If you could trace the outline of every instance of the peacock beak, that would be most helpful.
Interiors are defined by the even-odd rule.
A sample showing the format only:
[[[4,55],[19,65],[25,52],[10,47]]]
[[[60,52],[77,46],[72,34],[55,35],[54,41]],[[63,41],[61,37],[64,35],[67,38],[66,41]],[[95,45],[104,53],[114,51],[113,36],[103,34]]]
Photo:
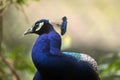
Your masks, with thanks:
[[[33,33],[33,29],[31,28],[30,28],[24,32],[24,36],[25,35],[32,33]]]

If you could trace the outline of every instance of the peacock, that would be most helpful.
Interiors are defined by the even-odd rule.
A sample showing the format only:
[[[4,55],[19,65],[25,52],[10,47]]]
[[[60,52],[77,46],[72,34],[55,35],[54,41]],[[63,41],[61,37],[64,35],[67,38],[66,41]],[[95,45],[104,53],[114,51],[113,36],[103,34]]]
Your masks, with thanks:
[[[36,21],[31,28],[30,28],[23,34],[25,35],[34,33],[38,35],[38,37],[35,42],[32,49],[32,59],[37,71],[36,72],[35,76],[34,76],[33,80],[100,80],[98,73],[97,67],[97,63],[93,58],[86,54],[71,52],[62,52],[61,49],[61,37],[56,31],[53,26],[49,21],[50,20],[44,19],[39,19],[41,20]],[[63,20],[62,25],[58,25],[61,27],[61,35],[64,35],[66,31],[67,22],[67,18],[65,17],[63,17],[62,20]]]

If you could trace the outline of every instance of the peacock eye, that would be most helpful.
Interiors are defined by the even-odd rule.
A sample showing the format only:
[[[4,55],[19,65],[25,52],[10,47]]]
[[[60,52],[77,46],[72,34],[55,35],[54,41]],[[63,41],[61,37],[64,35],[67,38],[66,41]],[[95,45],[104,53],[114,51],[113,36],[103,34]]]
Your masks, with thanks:
[[[42,22],[38,24],[35,25],[39,27],[36,28],[36,31],[40,30],[41,28],[44,24],[44,22]]]

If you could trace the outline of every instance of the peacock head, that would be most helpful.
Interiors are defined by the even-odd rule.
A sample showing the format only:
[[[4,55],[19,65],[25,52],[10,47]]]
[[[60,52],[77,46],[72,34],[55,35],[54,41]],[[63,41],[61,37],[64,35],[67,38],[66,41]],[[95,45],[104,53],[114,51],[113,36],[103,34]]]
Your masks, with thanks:
[[[51,26],[52,26],[49,22],[49,20],[43,19],[36,21],[31,28],[30,28],[26,31],[25,31],[24,35],[30,34],[33,33],[40,35],[44,33],[48,33],[49,30],[47,29]]]

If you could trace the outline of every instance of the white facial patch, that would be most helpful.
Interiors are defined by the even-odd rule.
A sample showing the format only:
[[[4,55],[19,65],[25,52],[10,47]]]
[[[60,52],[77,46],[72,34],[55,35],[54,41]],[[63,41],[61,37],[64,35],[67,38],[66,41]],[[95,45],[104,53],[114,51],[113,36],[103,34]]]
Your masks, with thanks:
[[[36,29],[36,31],[40,30],[41,28],[44,24],[44,22],[40,22],[42,23],[39,23],[39,25]]]

